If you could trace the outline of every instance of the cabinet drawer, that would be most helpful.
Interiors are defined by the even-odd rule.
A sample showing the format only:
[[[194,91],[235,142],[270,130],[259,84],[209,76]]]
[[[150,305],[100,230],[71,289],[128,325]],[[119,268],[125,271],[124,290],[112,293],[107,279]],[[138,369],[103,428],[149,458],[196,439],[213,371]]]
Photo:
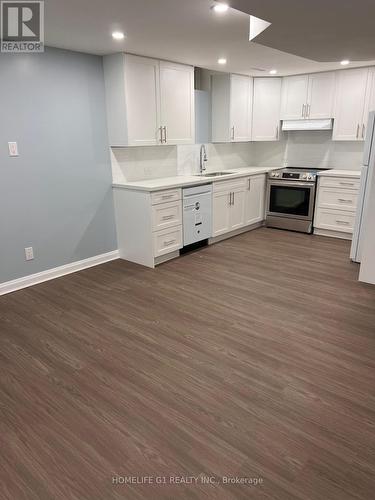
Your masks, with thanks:
[[[319,186],[324,187],[330,187],[350,189],[354,190],[359,189],[360,179],[355,178],[335,177],[320,177]]]
[[[176,226],[182,224],[182,213],[181,200],[176,202],[168,203],[164,203],[157,205],[152,206],[152,219],[153,231],[156,231]]]
[[[169,202],[181,200],[181,189],[175,189],[173,190],[168,190],[155,192],[151,194],[151,201],[152,205],[157,205],[157,204]]]
[[[358,195],[358,191],[355,191],[347,189],[337,188],[321,187],[319,190],[318,203],[318,207],[321,208],[335,209],[355,212],[357,204]]]
[[[175,251],[182,248],[182,226],[178,226],[171,229],[167,229],[155,232],[153,236],[154,252],[154,257],[161,256]]]
[[[217,181],[213,183],[213,193],[226,192],[232,192],[245,190],[247,185],[247,181],[245,177],[242,178],[225,181]]]
[[[348,233],[352,233],[353,231],[355,219],[355,213],[351,212],[335,210],[317,209],[317,216],[314,225],[317,228]]]

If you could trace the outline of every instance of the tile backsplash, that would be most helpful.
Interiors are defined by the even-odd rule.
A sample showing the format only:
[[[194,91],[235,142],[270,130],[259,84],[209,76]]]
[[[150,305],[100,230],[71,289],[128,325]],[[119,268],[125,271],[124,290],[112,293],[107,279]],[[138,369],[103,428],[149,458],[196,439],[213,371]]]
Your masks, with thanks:
[[[265,142],[206,144],[208,160],[206,166],[208,171],[256,166],[291,166],[328,167],[340,169],[361,169],[364,142],[332,142],[330,131],[320,131],[308,132],[286,132],[279,142]],[[199,158],[200,144],[193,145],[133,147],[123,148],[111,148],[111,155],[113,178],[114,183],[130,182],[145,179],[196,174],[199,170]]]
[[[111,148],[111,156],[113,179],[114,183],[130,182],[145,179],[195,174],[199,172],[200,145],[134,147],[122,148]],[[206,165],[208,171],[224,169],[245,167],[253,165],[252,143],[231,143],[229,144],[206,144],[208,161]]]

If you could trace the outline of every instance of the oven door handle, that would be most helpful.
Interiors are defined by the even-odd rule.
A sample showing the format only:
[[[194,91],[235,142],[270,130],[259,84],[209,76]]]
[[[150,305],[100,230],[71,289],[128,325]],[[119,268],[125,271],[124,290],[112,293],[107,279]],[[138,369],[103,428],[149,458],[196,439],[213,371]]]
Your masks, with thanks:
[[[270,186],[276,186],[297,187],[305,187],[309,188],[314,189],[316,185],[315,182],[306,182],[294,181],[276,180],[272,180],[268,182],[269,187]]]

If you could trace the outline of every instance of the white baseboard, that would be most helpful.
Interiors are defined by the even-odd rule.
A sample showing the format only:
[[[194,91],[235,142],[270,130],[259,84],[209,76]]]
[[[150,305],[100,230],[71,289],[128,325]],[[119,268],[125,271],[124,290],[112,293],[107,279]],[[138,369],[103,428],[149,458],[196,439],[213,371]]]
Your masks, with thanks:
[[[0,295],[3,295],[53,279],[79,271],[88,268],[102,264],[119,258],[119,252],[117,250],[111,252],[95,256],[90,258],[75,262],[55,268],[3,283],[0,283]]]

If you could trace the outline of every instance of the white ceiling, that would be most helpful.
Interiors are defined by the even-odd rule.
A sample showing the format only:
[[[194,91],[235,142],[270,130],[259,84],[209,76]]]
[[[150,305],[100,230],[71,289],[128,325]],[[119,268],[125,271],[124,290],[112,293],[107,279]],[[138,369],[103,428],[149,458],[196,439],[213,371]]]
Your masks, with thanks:
[[[338,62],[317,62],[248,41],[249,29],[249,15],[232,8],[224,14],[216,14],[210,8],[215,3],[211,0],[46,0],[45,5],[45,15],[46,45],[101,55],[122,51],[181,62],[209,69],[255,75],[267,75],[270,69],[277,68],[280,75],[318,71],[341,68]],[[115,30],[123,30],[127,36],[124,41],[117,42],[112,39],[111,34]],[[226,57],[228,62],[226,66],[219,66],[216,61],[220,57]],[[371,61],[359,61],[351,66],[369,65]],[[267,72],[258,71],[254,68],[263,69]],[[350,0],[355,3],[360,0]],[[309,0],[314,4],[315,0]]]

